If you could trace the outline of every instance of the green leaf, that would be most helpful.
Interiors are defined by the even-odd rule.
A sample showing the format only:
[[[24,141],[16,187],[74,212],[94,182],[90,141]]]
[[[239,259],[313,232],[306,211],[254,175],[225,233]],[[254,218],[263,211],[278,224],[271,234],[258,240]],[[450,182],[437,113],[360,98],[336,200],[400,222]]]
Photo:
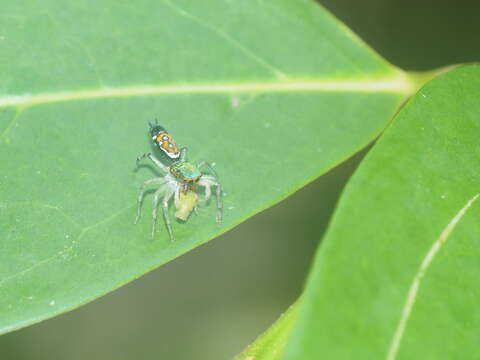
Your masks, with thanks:
[[[261,335],[240,354],[236,356],[234,360],[275,360],[280,359],[288,340],[291,331],[298,314],[301,300],[297,300],[294,304],[290,306],[287,310],[266,332]]]
[[[68,2],[61,5],[53,1],[6,2],[2,7],[1,26],[0,103],[0,332],[7,332],[65,312],[106,293],[221,234],[256,213],[276,203],[367,145],[379,134],[413,87],[411,79],[378,57],[341,24],[313,2],[284,0],[267,3],[256,1],[161,1],[145,0],[134,2],[103,0],[94,4]],[[198,214],[182,224],[173,222],[177,241],[171,244],[160,219],[156,239],[150,239],[152,195],[146,197],[141,223],[134,225],[136,195],[142,182],[159,174],[150,164],[135,168],[135,158],[150,148],[147,122],[157,117],[181,146],[188,145],[191,162],[214,161],[226,192],[224,223],[215,225],[215,204],[202,204]]]
[[[480,301],[479,278],[480,234],[479,167],[480,149],[477,142],[480,128],[480,66],[474,65],[456,69],[431,81],[410,100],[365,159],[347,186],[314,264],[296,323],[284,359],[473,359],[477,357],[480,320],[477,309]]]

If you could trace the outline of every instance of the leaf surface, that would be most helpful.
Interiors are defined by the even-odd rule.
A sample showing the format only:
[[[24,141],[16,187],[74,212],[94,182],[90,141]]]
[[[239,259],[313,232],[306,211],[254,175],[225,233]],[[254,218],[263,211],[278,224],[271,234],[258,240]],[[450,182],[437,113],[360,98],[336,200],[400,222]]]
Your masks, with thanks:
[[[284,312],[281,316],[266,332],[262,334],[240,354],[235,357],[234,360],[277,360],[281,358],[293,326],[298,314],[301,300],[299,299]]]
[[[283,359],[457,359],[473,359],[477,357],[480,320],[477,309],[480,297],[478,284],[480,248],[479,158],[478,135],[480,131],[480,66],[474,65],[456,69],[431,81],[410,100],[366,157],[348,184],[315,261],[291,339]]]
[[[0,332],[8,332],[74,308],[122,285],[222,233],[282,199],[364,147],[380,133],[412,87],[410,79],[378,57],[341,24],[313,2],[283,0],[268,3],[257,1],[159,1],[143,0],[135,2],[103,0],[92,5],[76,1],[58,5],[58,1],[5,2],[0,17],[0,28],[9,30],[0,36],[0,277]],[[188,146],[191,162],[215,161],[216,169],[225,188],[223,224],[215,225],[215,205],[201,203],[198,216],[192,216],[187,223],[173,223],[177,241],[170,243],[160,218],[156,240],[150,239],[152,195],[146,197],[141,223],[134,225],[136,194],[142,182],[159,174],[149,163],[135,168],[135,158],[150,149],[147,122],[157,117],[181,146]]]

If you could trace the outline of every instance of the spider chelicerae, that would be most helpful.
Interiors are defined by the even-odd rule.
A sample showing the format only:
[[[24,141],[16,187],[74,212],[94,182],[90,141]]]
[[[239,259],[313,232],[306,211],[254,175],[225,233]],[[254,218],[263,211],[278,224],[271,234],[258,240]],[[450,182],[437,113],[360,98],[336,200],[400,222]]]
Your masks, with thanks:
[[[137,199],[137,215],[134,223],[138,223],[141,213],[141,205],[148,185],[159,185],[158,189],[154,192],[152,216],[152,239],[155,235],[158,209],[161,202],[164,219],[171,241],[175,241],[173,233],[169,211],[169,202],[173,196],[176,211],[175,215],[178,219],[186,221],[191,213],[196,210],[198,199],[197,190],[198,186],[204,187],[206,202],[211,197],[212,187],[216,187],[217,222],[222,222],[223,207],[222,198],[223,192],[222,187],[214,170],[209,162],[201,162],[197,166],[187,161],[187,147],[179,149],[170,134],[161,125],[149,123],[151,138],[154,143],[170,160],[171,164],[167,166],[149,152],[137,158],[137,164],[144,158],[148,158],[166,175],[147,180],[141,186]]]

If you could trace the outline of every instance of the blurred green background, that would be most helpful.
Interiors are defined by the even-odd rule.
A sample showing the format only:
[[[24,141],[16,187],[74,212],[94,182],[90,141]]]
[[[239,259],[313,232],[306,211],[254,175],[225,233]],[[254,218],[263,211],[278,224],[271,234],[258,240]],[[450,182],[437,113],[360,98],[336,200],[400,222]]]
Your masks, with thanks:
[[[316,248],[327,224],[343,186],[361,159],[361,154],[316,181],[281,203],[247,221],[235,229],[124,287],[77,310],[19,331],[0,337],[0,360],[47,359],[91,360],[156,359],[184,359],[207,360],[227,359],[239,352],[264,330],[297,298],[300,293]],[[406,70],[426,70],[447,65],[480,60],[478,40],[480,33],[480,1],[347,0],[320,0],[321,3],[388,61]]]

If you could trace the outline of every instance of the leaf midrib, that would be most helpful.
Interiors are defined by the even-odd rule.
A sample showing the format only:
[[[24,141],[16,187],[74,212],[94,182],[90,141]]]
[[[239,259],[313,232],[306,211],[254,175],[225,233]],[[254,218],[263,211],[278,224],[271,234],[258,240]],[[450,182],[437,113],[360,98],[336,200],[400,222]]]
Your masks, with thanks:
[[[349,78],[343,79],[291,79],[284,81],[213,83],[205,83],[150,85],[84,90],[52,93],[16,95],[9,95],[0,97],[0,107],[21,107],[33,105],[100,98],[129,97],[152,95],[195,94],[223,94],[288,92],[348,92],[371,93],[397,93],[407,95],[411,94],[415,88],[414,84],[405,73],[399,72],[393,76],[364,79]]]

